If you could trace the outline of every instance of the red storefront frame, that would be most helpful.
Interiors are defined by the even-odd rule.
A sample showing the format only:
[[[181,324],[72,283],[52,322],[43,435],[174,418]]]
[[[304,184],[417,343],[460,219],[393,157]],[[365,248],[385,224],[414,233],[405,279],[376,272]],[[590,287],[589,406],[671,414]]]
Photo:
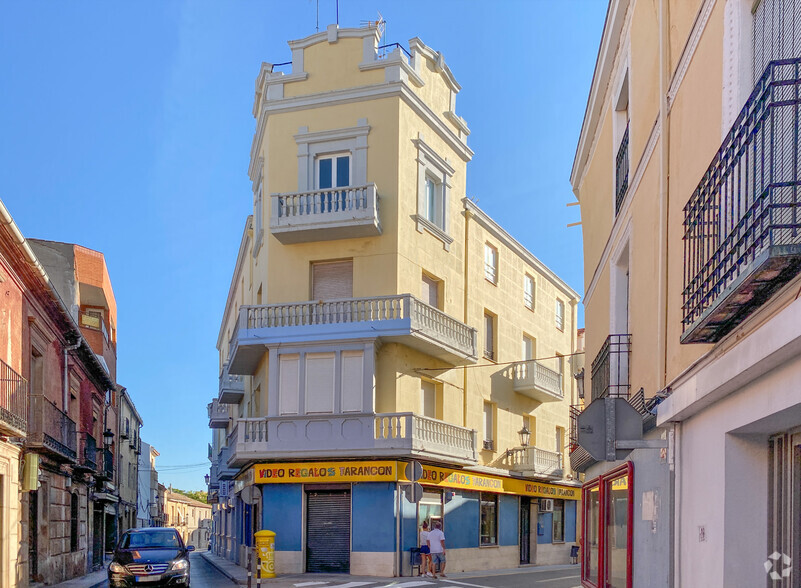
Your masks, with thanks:
[[[604,588],[608,587],[609,571],[609,564],[607,560],[608,520],[610,509],[608,502],[609,494],[609,484],[614,480],[625,476],[627,481],[627,514],[626,537],[626,588],[633,588],[632,567],[633,527],[634,519],[634,468],[632,462],[628,462],[584,484],[582,491],[582,533],[581,576],[582,586],[589,588]],[[596,487],[599,493],[598,526],[598,558],[597,575],[593,578],[589,577],[588,560],[590,553],[587,533],[591,527],[589,523],[590,514],[589,509],[590,505],[589,494]]]

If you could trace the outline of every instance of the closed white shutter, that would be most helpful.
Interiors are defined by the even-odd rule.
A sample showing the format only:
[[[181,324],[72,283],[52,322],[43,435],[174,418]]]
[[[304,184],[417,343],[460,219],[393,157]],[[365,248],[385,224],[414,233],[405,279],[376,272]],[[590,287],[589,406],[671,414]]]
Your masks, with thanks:
[[[291,355],[281,355],[279,361],[279,411],[281,415],[294,414],[298,414],[299,406],[299,354],[293,354]]]
[[[364,356],[363,351],[343,351],[341,355],[342,369],[342,396],[341,401],[342,405],[341,412],[358,412],[362,411],[363,399],[364,365]]]
[[[335,355],[332,351],[324,353],[309,353],[305,355],[306,404],[305,413],[333,413],[334,405],[334,377]]]
[[[312,300],[325,300],[347,298],[353,298],[353,263],[351,259],[347,261],[316,263],[312,264]]]
[[[438,281],[423,274],[422,279],[422,294],[424,302],[436,308],[439,308],[438,293],[439,295]]]

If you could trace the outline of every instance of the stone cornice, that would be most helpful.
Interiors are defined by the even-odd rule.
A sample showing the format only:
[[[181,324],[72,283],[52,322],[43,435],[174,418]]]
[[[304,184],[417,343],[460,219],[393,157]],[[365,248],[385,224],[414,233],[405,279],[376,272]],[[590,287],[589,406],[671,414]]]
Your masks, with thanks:
[[[423,43],[419,38],[415,37],[409,41],[410,52],[415,60],[418,53],[433,62],[435,66],[435,70],[442,75],[447,84],[451,90],[457,93],[461,90],[461,87],[455,79],[451,71],[446,64],[442,53],[435,51]]]
[[[344,89],[267,101],[263,107],[258,122],[251,149],[249,176],[254,179],[257,158],[256,154],[260,151],[267,120],[270,114],[298,111],[325,106],[330,106],[391,97],[399,97],[431,126],[434,131],[466,162],[470,161],[474,153],[441,118],[437,116],[423,100],[403,81],[361,87]]]

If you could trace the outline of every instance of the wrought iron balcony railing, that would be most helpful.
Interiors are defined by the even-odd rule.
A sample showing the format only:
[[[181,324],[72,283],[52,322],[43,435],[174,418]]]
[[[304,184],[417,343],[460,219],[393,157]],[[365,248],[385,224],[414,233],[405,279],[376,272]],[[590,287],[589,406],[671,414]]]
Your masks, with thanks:
[[[571,405],[569,413],[570,422],[569,425],[569,452],[571,453],[579,447],[578,442],[578,417],[582,410],[582,405]]]
[[[95,438],[87,432],[83,431],[79,433],[79,451],[78,466],[93,472],[97,470],[98,449]]]
[[[626,334],[609,335],[592,363],[591,372],[591,400],[605,397],[628,398],[630,389],[629,374],[629,363],[631,348],[631,334]]]
[[[28,381],[20,375],[7,364],[0,359],[0,432],[10,436],[25,436],[28,426]]]
[[[101,473],[104,478],[108,480],[113,480],[114,474],[114,456],[112,451],[106,448],[102,449],[102,470],[98,473]]]
[[[794,277],[801,268],[801,180],[798,173],[801,163],[801,58],[770,62],[684,209],[684,240],[683,343],[711,343],[719,340],[763,304],[775,291]]]
[[[615,181],[615,214],[617,215],[621,207],[628,189],[629,177],[629,123],[627,122],[626,128],[618,150],[616,158]]]
[[[75,422],[73,421],[51,401],[42,395],[35,394],[30,396],[30,411],[27,444],[31,447],[47,451],[57,459],[75,462],[77,457],[77,439]]]

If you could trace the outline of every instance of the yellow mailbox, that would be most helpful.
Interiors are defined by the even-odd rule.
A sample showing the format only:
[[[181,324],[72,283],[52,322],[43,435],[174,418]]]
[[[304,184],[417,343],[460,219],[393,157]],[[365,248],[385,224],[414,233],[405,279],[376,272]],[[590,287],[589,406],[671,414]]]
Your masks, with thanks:
[[[274,548],[276,532],[268,530],[263,530],[255,533],[255,543],[258,555],[260,559],[260,570],[262,578],[276,578],[275,569]]]

